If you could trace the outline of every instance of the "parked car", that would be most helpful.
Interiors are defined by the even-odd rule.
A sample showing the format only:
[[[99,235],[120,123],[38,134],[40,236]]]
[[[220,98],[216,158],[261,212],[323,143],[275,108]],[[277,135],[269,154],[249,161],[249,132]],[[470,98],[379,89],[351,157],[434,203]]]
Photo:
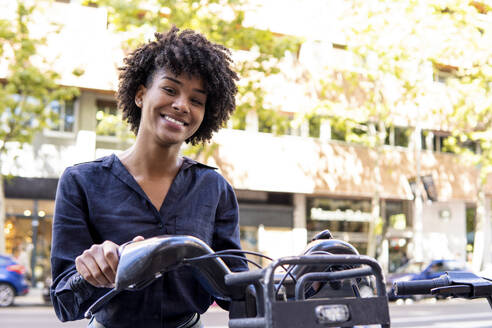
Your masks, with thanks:
[[[29,290],[29,286],[25,278],[25,267],[17,263],[13,258],[4,255],[0,255],[0,307],[6,307],[12,305],[16,296],[21,296],[27,294]]]
[[[386,280],[388,299],[392,301],[403,298],[410,298],[415,299],[415,296],[396,296],[393,286],[394,282],[416,280],[431,279],[436,278],[449,271],[470,271],[467,267],[465,262],[454,260],[438,259],[440,260],[433,260],[430,262],[421,262],[411,261],[400,267],[393,273],[389,274]]]

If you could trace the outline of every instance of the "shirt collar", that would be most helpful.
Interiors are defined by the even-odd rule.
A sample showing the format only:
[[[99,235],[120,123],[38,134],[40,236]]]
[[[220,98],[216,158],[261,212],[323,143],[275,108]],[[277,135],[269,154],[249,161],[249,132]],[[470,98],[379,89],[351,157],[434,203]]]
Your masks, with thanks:
[[[104,157],[100,159],[102,162],[102,166],[106,168],[110,168],[112,165],[115,159],[116,155],[114,153],[109,156]]]
[[[217,170],[217,167],[210,166],[199,162],[188,157],[184,156],[183,157],[183,162],[182,167],[183,169],[187,169],[195,165],[206,168]],[[114,153],[110,156],[104,157],[100,159],[102,162],[102,166],[108,168],[110,168],[113,164],[116,157]]]
[[[195,165],[215,170],[218,168],[216,167],[210,166],[199,162],[185,156],[183,156],[183,162],[182,167],[183,169],[187,169],[192,166]]]

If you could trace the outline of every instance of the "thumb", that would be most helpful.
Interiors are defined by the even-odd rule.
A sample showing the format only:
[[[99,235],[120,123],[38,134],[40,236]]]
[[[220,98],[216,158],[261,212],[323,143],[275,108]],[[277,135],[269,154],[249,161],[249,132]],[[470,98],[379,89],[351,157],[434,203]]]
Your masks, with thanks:
[[[139,241],[143,241],[145,238],[141,236],[137,236],[133,238],[132,241],[136,242]]]

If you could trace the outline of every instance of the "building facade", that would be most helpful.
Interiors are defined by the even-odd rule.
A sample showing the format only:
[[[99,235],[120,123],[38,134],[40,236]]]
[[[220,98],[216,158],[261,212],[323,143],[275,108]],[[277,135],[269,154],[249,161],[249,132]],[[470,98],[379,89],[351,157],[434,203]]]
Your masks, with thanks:
[[[330,229],[334,236],[354,244],[361,253],[366,253],[371,232],[372,213],[375,192],[379,191],[380,220],[376,227],[385,237],[379,240],[378,255],[387,258],[388,270],[393,270],[414,255],[416,248],[423,249],[422,261],[443,257],[466,260],[469,228],[466,217],[473,216],[476,201],[477,170],[462,163],[457,155],[439,152],[439,131],[429,129],[424,136],[420,130],[412,130],[401,147],[395,139],[380,152],[366,147],[332,139],[329,127],[322,125],[314,138],[307,128],[301,128],[293,135],[278,135],[258,132],[257,116],[251,114],[246,130],[224,129],[214,136],[213,143],[217,145],[211,155],[200,160],[217,168],[236,190],[240,209],[241,241],[244,249],[263,252],[272,257],[299,254],[313,235],[324,229]],[[116,87],[116,69],[124,54],[116,46],[119,41],[108,34],[105,9],[84,7],[75,4],[53,3],[49,9],[63,14],[52,17],[63,17],[64,30],[51,41],[57,51],[69,51],[54,66],[63,73],[63,84],[80,87],[80,94],[73,102],[62,104],[52,103],[52,109],[60,114],[60,122],[38,135],[32,144],[19,149],[17,144],[10,144],[11,151],[1,158],[1,173],[14,177],[4,181],[6,217],[3,232],[6,253],[13,254],[27,266],[36,280],[41,281],[49,274],[49,258],[51,243],[51,228],[57,180],[66,167],[81,162],[89,161],[126,148],[131,144],[131,138],[122,138],[115,127],[107,123],[117,112],[114,94]],[[86,72],[78,78],[69,75],[71,66],[68,57]],[[484,190],[488,196],[487,215],[491,218],[492,180]],[[424,197],[421,203],[416,202],[416,187]],[[88,28],[80,23],[88,17],[93,24]],[[422,218],[416,227],[415,214],[418,209]],[[488,253],[487,263],[492,261]]]

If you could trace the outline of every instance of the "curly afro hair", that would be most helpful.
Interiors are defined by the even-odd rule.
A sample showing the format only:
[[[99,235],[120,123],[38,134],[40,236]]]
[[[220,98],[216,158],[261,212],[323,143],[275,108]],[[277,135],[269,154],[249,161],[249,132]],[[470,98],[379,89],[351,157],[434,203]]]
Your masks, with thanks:
[[[211,140],[213,132],[218,131],[229,118],[235,107],[235,96],[237,92],[235,81],[239,79],[237,75],[231,68],[232,61],[230,50],[221,45],[212,43],[202,35],[191,30],[184,30],[179,33],[179,29],[173,26],[167,33],[155,33],[156,40],[147,43],[135,50],[124,59],[124,65],[120,67],[119,84],[117,95],[118,107],[123,111],[123,119],[129,123],[132,130],[137,136],[141,117],[141,109],[135,105],[135,96],[140,85],[149,86],[153,79],[153,75],[159,70],[164,69],[169,70],[176,75],[184,73],[200,77],[204,82],[207,95],[204,118],[199,128],[186,142],[194,145]]]

